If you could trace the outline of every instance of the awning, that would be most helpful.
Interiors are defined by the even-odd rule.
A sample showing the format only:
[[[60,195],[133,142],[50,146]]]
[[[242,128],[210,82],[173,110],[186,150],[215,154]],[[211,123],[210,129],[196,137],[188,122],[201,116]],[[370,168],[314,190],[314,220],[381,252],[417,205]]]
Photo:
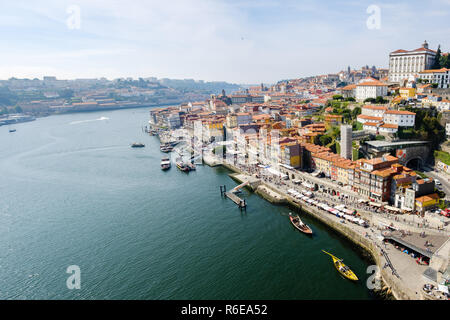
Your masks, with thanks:
[[[383,205],[375,202],[369,202],[369,205],[377,207],[381,207]]]
[[[384,208],[389,210],[397,212],[401,212],[402,211],[398,208],[386,205],[385,207],[384,205]]]
[[[270,168],[267,168],[265,169],[274,175],[280,176],[282,177],[286,177],[288,176],[280,172],[279,171],[269,167]]]
[[[447,286],[445,285],[438,285],[438,290],[447,294],[449,294],[449,290]]]
[[[363,203],[368,202],[368,200],[362,199],[358,199],[358,203]]]

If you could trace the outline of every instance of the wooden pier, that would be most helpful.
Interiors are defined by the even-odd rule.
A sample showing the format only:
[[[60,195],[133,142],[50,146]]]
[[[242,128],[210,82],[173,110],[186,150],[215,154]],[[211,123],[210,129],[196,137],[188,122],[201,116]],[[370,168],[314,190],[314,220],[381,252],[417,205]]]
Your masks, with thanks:
[[[227,192],[226,190],[226,186],[224,185],[222,186],[220,186],[221,195],[226,197],[230,199],[236,204],[237,204],[240,209],[242,210],[242,209],[246,210],[247,203],[246,203],[245,199],[242,199],[240,198],[235,194],[231,192]]]

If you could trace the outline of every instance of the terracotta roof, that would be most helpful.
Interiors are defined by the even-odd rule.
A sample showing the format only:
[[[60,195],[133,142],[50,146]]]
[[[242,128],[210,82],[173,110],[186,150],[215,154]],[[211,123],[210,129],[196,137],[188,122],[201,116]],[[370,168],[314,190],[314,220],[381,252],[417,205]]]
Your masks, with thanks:
[[[381,117],[377,117],[364,115],[360,114],[357,118],[365,119],[368,120],[381,121],[382,119]]]
[[[408,115],[415,115],[415,113],[403,110],[388,110],[384,113],[387,114],[391,114]]]
[[[388,85],[379,81],[368,81],[366,82],[359,83],[355,86],[386,86]]]
[[[382,106],[368,105],[364,105],[363,108],[375,110],[386,110],[389,108],[386,106]]]
[[[424,70],[418,73],[442,73],[448,71],[450,71],[450,69],[444,68],[440,68],[442,69],[432,69]]]

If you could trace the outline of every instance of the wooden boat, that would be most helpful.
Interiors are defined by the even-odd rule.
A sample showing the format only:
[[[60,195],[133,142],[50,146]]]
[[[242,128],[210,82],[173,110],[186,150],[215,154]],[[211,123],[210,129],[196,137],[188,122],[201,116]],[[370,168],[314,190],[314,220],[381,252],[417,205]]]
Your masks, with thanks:
[[[190,167],[183,162],[179,161],[177,161],[176,164],[177,168],[182,171],[184,172],[188,172],[190,171]]]
[[[323,250],[321,250],[325,253],[331,256],[334,265],[338,272],[346,278],[353,281],[357,281],[359,279],[358,278],[355,274],[349,267],[344,264],[342,259],[340,259],[329,253]]]
[[[311,235],[313,233],[311,228],[308,225],[304,224],[298,215],[294,216],[290,213],[289,216],[290,219],[295,228],[304,233],[307,234]]]

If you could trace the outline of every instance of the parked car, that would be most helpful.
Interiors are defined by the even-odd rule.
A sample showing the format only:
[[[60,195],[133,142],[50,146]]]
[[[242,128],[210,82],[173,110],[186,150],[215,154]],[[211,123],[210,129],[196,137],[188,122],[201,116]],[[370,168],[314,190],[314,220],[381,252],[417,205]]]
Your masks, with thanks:
[[[441,184],[441,182],[437,179],[435,179],[435,184],[438,186],[442,185]]]

